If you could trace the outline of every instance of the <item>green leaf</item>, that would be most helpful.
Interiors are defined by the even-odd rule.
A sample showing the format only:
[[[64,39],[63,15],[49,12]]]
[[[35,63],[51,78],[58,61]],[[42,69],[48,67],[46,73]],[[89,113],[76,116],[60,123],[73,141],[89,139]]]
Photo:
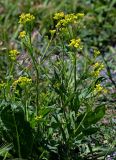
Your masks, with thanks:
[[[39,116],[40,115],[43,117],[47,116],[50,112],[52,110],[49,108],[41,108],[39,112]]]
[[[31,151],[32,147],[33,139],[32,130],[29,123],[25,119],[23,109],[22,111],[21,107],[14,108],[10,105],[8,105],[2,110],[1,115],[1,119],[3,123],[7,130],[7,134],[8,134],[10,138],[6,140],[12,141],[9,143],[13,142],[14,148],[18,158],[20,155],[23,158],[27,158],[29,155]]]
[[[85,128],[92,126],[90,125],[95,124],[101,119],[101,117],[102,119],[105,114],[105,106],[101,105],[103,106],[99,105],[101,106],[96,107],[94,111],[92,111],[88,112],[86,117],[85,118],[83,122],[84,126],[85,127],[87,127]]]
[[[102,77],[97,78],[96,82],[95,80],[95,85],[100,83],[104,81],[106,78],[105,78],[101,76]]]
[[[96,107],[94,111],[94,112],[95,117],[94,124],[100,120],[100,119],[104,117],[105,113],[105,109],[106,110],[104,105],[101,106],[101,105],[97,107]]]
[[[84,114],[80,114],[77,118],[76,120],[76,124],[74,125],[76,125],[75,129],[76,127],[75,134],[76,136],[80,134],[82,132],[83,128],[82,124],[83,126],[83,120],[84,120],[86,116],[85,112]]]
[[[0,156],[3,156],[3,158],[6,154],[8,158],[9,157],[10,157],[9,151],[11,150],[13,146],[11,142],[10,144],[5,144],[1,146],[0,147]]]
[[[85,136],[91,135],[97,132],[99,129],[98,127],[90,127],[86,129],[85,129],[82,131]]]

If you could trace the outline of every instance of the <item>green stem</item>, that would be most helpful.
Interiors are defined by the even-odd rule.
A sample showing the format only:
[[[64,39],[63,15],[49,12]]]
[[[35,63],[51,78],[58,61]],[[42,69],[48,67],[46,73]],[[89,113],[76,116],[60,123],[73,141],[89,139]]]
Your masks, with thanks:
[[[28,98],[27,94],[28,96],[28,91],[26,87],[25,90],[25,98],[24,99],[25,111],[26,120],[28,121]]]
[[[31,41],[31,37],[30,40],[30,46],[28,47],[28,51],[30,54],[33,64],[34,67],[36,72],[36,117],[38,114],[38,110],[39,102],[38,104],[39,92],[39,73],[36,60],[34,56],[33,55],[33,47]]]
[[[107,74],[108,74],[110,80],[116,89],[116,84],[112,77],[111,71],[109,66],[108,65],[107,61],[105,59],[103,54],[102,53],[102,57],[106,65]]]
[[[47,56],[45,56],[47,51],[49,48],[53,38],[52,36],[51,38],[45,49],[44,53],[43,54],[42,61],[45,57]]]
[[[74,133],[76,133],[77,132],[79,128],[82,124],[87,115],[87,114],[86,112],[83,118],[77,128]]]
[[[11,68],[10,67],[9,78],[12,74],[14,66],[14,62],[13,61]]]
[[[77,64],[76,59],[76,54],[74,52],[74,90],[75,92],[77,87],[76,80],[76,75],[77,77],[76,71],[77,67],[75,66],[77,65],[76,62]]]
[[[37,86],[36,91],[37,91],[36,94],[37,92],[36,99],[36,115],[38,115],[38,110],[39,102],[38,104],[39,92],[39,73],[37,65],[36,67],[35,59],[32,54],[31,56],[33,63],[34,66],[36,71],[36,88]]]
[[[20,159],[21,157],[20,144],[19,136],[18,131],[18,129],[16,123],[14,112],[13,113],[14,122],[16,133],[17,141],[18,153]]]

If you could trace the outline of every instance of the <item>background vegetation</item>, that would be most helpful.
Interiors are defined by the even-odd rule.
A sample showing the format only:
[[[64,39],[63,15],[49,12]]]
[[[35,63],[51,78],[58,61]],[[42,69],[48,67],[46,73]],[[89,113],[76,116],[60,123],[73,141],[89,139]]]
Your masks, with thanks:
[[[116,88],[116,43],[116,9],[116,0],[61,0],[6,0],[1,0],[0,3],[0,84],[0,159],[15,159],[15,158],[35,160],[42,159],[59,159],[63,160],[84,159],[115,159],[116,155],[116,121],[115,112]],[[71,32],[75,37],[70,37],[68,33],[63,33],[63,36],[56,34],[52,35],[49,30],[54,30],[57,22],[53,18],[54,14],[62,11],[66,14],[73,13],[85,13],[84,17],[76,28],[72,28]],[[31,44],[26,46],[19,37],[19,33],[23,27],[19,23],[19,17],[23,12],[33,14],[35,18],[31,32]],[[91,67],[97,61],[103,63],[105,67],[101,72],[99,77],[94,78],[90,75]],[[78,56],[75,57],[76,50],[68,46],[71,38],[76,38],[80,38],[83,46],[83,50],[78,50]],[[90,95],[94,92],[94,86],[99,82],[107,89],[107,93],[94,96]],[[15,62],[9,56],[9,50],[16,49],[20,52]],[[21,86],[20,83],[13,88],[13,83],[20,77],[28,77]],[[95,60],[93,57],[95,48],[100,51],[100,55]],[[79,79],[74,79],[75,71],[75,65],[77,70],[76,75]],[[29,33],[29,27],[25,28]],[[70,74],[74,71],[74,75]],[[75,64],[75,59],[77,59]]]

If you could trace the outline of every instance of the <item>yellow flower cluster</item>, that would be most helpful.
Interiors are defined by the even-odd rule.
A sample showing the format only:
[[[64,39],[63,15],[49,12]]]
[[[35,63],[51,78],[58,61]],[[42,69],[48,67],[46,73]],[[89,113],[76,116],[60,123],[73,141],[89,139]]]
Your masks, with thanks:
[[[23,88],[24,87],[32,83],[32,79],[25,77],[19,77],[19,79],[18,79],[15,81],[14,81],[13,85],[14,89],[17,85],[17,84],[21,87]]]
[[[58,20],[58,23],[56,24],[56,28],[60,28],[65,27],[70,24],[72,23],[76,24],[74,23],[77,23],[78,19],[84,16],[84,14],[83,13],[73,14],[75,13],[70,14],[66,14],[66,15],[62,12],[60,13],[56,13],[54,17],[54,19]]]
[[[25,38],[26,34],[26,31],[21,31],[19,34],[19,38]]]
[[[16,60],[17,55],[19,55],[19,52],[18,51],[14,49],[15,50],[11,50],[9,51],[9,55],[11,59],[12,60],[14,60],[12,61]]]
[[[98,93],[102,92],[107,93],[107,90],[99,84],[98,84],[95,86],[94,93]]]
[[[60,20],[58,19],[64,18],[65,15],[64,12],[58,12],[60,13],[55,13],[54,17],[52,17],[56,20]]]
[[[52,34],[50,35],[54,35],[56,31],[57,30],[50,30],[48,31]]]
[[[103,87],[99,84],[98,83],[95,87],[94,93],[95,92],[101,92],[103,89]]]
[[[93,66],[94,71],[92,73],[93,76],[98,77],[100,73],[101,70],[104,69],[104,65],[102,63],[96,62]]]
[[[36,116],[35,119],[37,121],[41,120],[43,118],[41,114],[40,116]]]
[[[36,18],[34,16],[29,13],[25,14],[26,13],[22,13],[19,17],[20,17],[19,22],[21,24],[26,24],[27,22],[31,22]]]
[[[96,49],[94,49],[94,56],[96,57],[100,55],[100,51]]]
[[[76,39],[69,40],[71,41],[69,45],[70,47],[74,47],[77,48],[82,49],[81,40],[80,38]]]

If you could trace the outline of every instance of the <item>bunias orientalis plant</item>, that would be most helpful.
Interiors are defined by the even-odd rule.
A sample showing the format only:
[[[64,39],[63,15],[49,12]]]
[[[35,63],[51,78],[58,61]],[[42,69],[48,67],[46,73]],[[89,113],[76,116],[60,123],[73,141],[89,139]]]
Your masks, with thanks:
[[[66,15],[62,13],[58,13],[54,16],[56,27],[49,31],[53,34],[54,32],[54,38],[53,45],[55,44],[59,45],[58,50],[59,53],[54,61],[52,66],[53,70],[53,75],[51,87],[54,92],[54,95],[56,95],[56,99],[55,104],[56,104],[57,112],[53,114],[51,125],[55,123],[57,127],[53,129],[55,129],[55,134],[53,130],[51,137],[58,142],[56,142],[59,147],[56,154],[60,159],[63,155],[65,159],[69,159],[73,158],[77,159],[79,155],[79,149],[80,143],[85,137],[89,136],[99,130],[96,126],[96,123],[103,117],[105,113],[105,109],[104,105],[96,105],[96,99],[102,94],[104,94],[108,91],[100,84],[103,77],[100,76],[100,72],[104,69],[103,63],[98,61],[96,57],[100,56],[100,53],[96,48],[92,57],[88,54],[84,53],[84,45],[79,37],[76,33],[76,29],[80,29],[81,24],[80,22],[80,18],[82,19],[84,15],[82,14],[70,14]],[[87,147],[91,150],[90,146]],[[76,152],[74,155],[74,151]]]
[[[27,52],[31,59],[35,74],[35,78],[22,75],[14,80],[12,83],[13,102],[17,104],[16,106],[10,104],[5,107],[2,106],[1,117],[2,122],[7,129],[9,134],[12,137],[9,141],[9,137],[5,140],[13,144],[12,157],[16,154],[19,158],[38,159],[62,159],[70,160],[82,157],[84,152],[81,152],[82,145],[84,139],[87,143],[87,137],[99,130],[96,124],[105,114],[105,107],[101,104],[97,104],[97,98],[102,94],[106,93],[106,89],[101,84],[103,77],[100,77],[100,71],[105,68],[102,63],[97,60],[97,57],[100,56],[100,52],[96,48],[92,57],[88,54],[84,52],[84,46],[83,42],[76,31],[81,29],[84,16],[82,13],[74,14],[66,14],[62,13],[56,13],[53,18],[55,24],[53,30],[50,30],[51,36],[51,40],[47,39],[48,45],[41,54],[42,49],[36,49],[33,43],[32,38],[33,22],[35,18],[32,14],[22,14],[19,21],[23,29],[19,34],[19,38],[23,47]],[[16,50],[12,51],[10,57],[16,60]],[[37,50],[40,52],[39,61],[37,58]],[[4,92],[5,86],[4,81],[1,86]],[[13,125],[7,123],[10,118]],[[88,149],[92,152],[89,144]],[[20,104],[25,104],[22,106],[18,105]],[[4,118],[8,116],[8,120]],[[36,102],[35,100],[34,96],[36,96]],[[30,109],[30,105],[33,105]],[[23,106],[26,106],[24,110]],[[10,133],[14,132],[13,135]]]
[[[33,21],[35,18],[34,16],[29,13],[26,14],[22,13],[19,20],[19,23],[23,25],[24,29],[24,30],[20,32],[19,37],[20,38],[21,38],[23,44],[26,48],[32,60],[32,62],[34,66],[34,68],[36,72],[36,92],[37,90],[36,95],[36,115],[38,114],[38,110],[39,106],[38,102],[39,94],[39,89],[38,87],[39,83],[38,85],[39,81],[39,67],[38,62],[37,62],[35,57],[34,56],[34,50],[31,40],[31,34],[33,26]]]

